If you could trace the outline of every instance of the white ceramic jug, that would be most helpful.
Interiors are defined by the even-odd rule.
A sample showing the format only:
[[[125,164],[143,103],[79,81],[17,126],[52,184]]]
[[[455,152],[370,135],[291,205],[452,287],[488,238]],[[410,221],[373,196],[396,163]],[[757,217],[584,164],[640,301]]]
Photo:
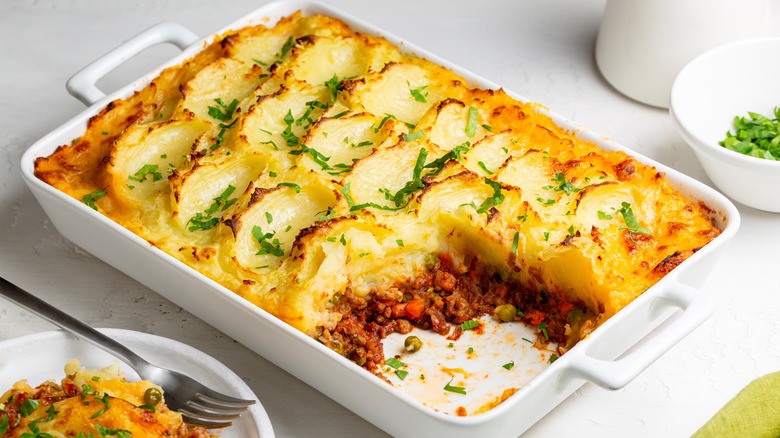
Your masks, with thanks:
[[[679,71],[693,58],[711,48],[740,39],[769,35],[771,28],[771,9],[769,0],[607,0],[596,44],[596,62],[605,79],[620,92],[638,101],[654,106],[668,108],[671,85]]]

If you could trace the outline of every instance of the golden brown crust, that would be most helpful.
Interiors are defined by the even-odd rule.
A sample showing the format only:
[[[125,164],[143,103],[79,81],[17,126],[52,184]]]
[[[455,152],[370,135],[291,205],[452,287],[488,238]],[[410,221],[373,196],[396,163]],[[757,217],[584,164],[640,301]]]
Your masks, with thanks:
[[[619,151],[606,151],[557,125],[533,104],[519,102],[500,89],[482,90],[445,68],[398,50],[382,38],[352,32],[344,23],[329,17],[294,14],[270,29],[258,25],[224,35],[187,62],[169,69],[128,99],[112,102],[91,120],[83,137],[36,161],[36,176],[78,199],[98,189],[107,191],[94,207],[148,241],[311,336],[321,337],[355,309],[341,309],[331,300],[337,296],[357,297],[355,303],[380,301],[387,293],[432,273],[431,255],[448,254],[461,267],[478,258],[480,263],[471,270],[477,278],[495,276],[528,292],[528,297],[558,297],[556,302],[573,303],[592,320],[578,322],[582,327],[600,324],[721,233],[710,219],[716,212],[686,199],[668,183],[663,173]],[[438,268],[442,293],[451,293],[452,280],[465,274]],[[562,328],[567,317],[562,309],[533,309],[543,311]]]

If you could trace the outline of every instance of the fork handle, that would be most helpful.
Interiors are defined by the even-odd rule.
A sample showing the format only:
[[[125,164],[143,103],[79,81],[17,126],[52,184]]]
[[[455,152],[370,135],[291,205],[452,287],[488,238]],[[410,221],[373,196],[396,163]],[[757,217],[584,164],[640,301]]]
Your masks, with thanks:
[[[110,353],[123,361],[136,370],[143,369],[147,362],[128,348],[63,311],[49,304],[5,279],[0,276],[0,294],[14,303],[38,315],[68,332],[73,334]]]

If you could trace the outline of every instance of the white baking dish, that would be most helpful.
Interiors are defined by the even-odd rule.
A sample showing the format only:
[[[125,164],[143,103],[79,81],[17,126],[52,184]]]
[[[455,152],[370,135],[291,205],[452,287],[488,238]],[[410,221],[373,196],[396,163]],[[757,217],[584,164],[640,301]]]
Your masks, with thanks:
[[[699,289],[716,262],[717,256],[736,233],[740,220],[737,210],[724,196],[699,182],[594,134],[553,113],[548,113],[558,124],[610,150],[622,150],[665,173],[671,183],[685,194],[708,205],[723,233],[600,327],[589,337],[541,372],[524,387],[501,404],[485,413],[466,417],[445,414],[431,409],[202,275],[80,202],[42,182],[33,175],[35,158],[49,155],[59,146],[82,134],[89,119],[111,101],[126,97],[147,84],[165,67],[178,64],[201,49],[213,36],[202,39],[175,23],[165,23],[148,29],[77,73],[67,84],[70,93],[90,107],[34,144],[22,158],[22,172],[25,180],[57,229],[68,239],[194,314],[389,433],[404,436],[518,436],[587,381],[608,388],[621,388],[712,314],[714,301]],[[499,87],[353,17],[321,4],[302,1],[270,3],[215,33],[261,23],[272,25],[278,19],[301,9],[304,14],[322,13],[342,19],[358,31],[381,35],[402,48],[450,68],[476,85],[486,88]],[[173,43],[183,50],[181,54],[137,81],[107,96],[94,87],[97,80],[130,57],[158,43]]]

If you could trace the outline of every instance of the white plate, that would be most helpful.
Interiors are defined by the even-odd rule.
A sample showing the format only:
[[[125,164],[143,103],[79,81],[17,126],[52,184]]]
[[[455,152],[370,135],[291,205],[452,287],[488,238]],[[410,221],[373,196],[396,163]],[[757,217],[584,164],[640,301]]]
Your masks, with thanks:
[[[167,338],[134,331],[114,329],[98,329],[103,333],[118,341],[155,365],[174,369],[188,375],[214,389],[240,398],[257,400],[248,412],[221,433],[221,438],[273,438],[274,434],[270,421],[262,405],[252,390],[232,371],[212,357],[192,347]],[[102,368],[117,362],[128,380],[139,380],[138,375],[124,363],[102,350],[63,331],[56,330],[34,334],[0,342],[0,392],[4,392],[19,380],[26,379],[30,385],[35,386],[47,380],[60,381],[64,376],[64,364],[71,359],[78,359],[84,367],[92,369]]]

